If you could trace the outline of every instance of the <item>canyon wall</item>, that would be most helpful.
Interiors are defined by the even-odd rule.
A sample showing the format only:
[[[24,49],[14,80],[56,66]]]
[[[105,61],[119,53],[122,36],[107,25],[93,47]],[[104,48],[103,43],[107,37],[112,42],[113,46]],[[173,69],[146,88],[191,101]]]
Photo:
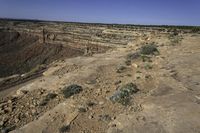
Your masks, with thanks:
[[[0,31],[4,30],[12,32],[15,31],[21,33],[25,33],[30,34],[34,36],[38,36],[39,38],[39,43],[58,44],[69,45],[78,48],[94,47],[95,49],[98,45],[112,47],[112,46],[116,47],[118,45],[127,45],[129,41],[133,41],[138,37],[140,37],[144,35],[149,34],[167,33],[167,30],[165,28],[151,27],[124,26],[123,25],[119,26],[112,25],[96,24],[92,24],[70,23],[64,23],[48,22],[50,23],[44,22],[20,22],[10,21],[5,23],[1,22],[0,27]]]

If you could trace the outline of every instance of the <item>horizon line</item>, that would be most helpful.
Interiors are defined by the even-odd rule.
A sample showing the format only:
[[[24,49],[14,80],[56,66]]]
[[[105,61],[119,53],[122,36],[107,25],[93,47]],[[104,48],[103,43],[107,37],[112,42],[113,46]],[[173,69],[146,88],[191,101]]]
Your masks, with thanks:
[[[95,24],[110,25],[125,25],[129,26],[127,25],[134,26],[151,26],[160,27],[164,26],[171,27],[169,26],[175,27],[173,26],[182,27],[200,27],[200,25],[177,25],[173,24],[175,25],[171,24],[141,24],[125,23],[117,23],[101,22],[92,22],[76,21],[71,21],[59,20],[43,19],[36,19],[32,18],[34,19],[28,18],[14,18],[0,17],[0,20],[5,20],[12,21],[10,20],[21,21],[30,21],[45,22],[50,22],[65,23],[78,23],[82,24],[80,23],[85,24]]]

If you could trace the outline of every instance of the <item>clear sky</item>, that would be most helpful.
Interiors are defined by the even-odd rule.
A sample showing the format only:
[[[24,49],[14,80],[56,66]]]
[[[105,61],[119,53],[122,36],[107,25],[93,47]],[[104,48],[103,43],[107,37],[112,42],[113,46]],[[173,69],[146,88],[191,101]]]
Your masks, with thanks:
[[[68,21],[84,22],[107,23],[115,23],[138,24],[159,24],[182,25],[200,25],[200,0],[0,0],[0,17],[7,18],[19,18],[32,19]]]

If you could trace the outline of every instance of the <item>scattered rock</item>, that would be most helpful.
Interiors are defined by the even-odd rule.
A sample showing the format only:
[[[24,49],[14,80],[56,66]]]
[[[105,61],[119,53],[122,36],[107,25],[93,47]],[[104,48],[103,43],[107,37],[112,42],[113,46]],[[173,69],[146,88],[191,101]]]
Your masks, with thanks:
[[[19,95],[23,95],[28,93],[28,91],[26,90],[17,90],[16,94]]]
[[[127,56],[127,60],[133,60],[138,58],[139,56],[140,58],[140,53],[138,52],[134,52],[136,53],[129,53]]]
[[[95,117],[93,115],[89,115],[88,117],[89,119],[93,119]]]
[[[105,114],[107,115],[99,115],[99,120],[101,121],[108,122],[112,120],[112,119],[109,115]]]
[[[46,99],[52,99],[56,98],[57,94],[53,93],[49,93],[48,95],[47,93]]]
[[[1,128],[4,124],[4,121],[0,121],[0,126]]]
[[[100,100],[99,105],[103,105],[104,103],[105,102],[101,101]]]
[[[39,106],[43,106],[47,105],[48,101],[46,98],[42,100],[39,104]]]
[[[150,75],[145,75],[145,79],[151,79],[153,77]]]
[[[145,64],[144,67],[144,69],[148,70],[153,68],[154,67],[150,64]]]
[[[118,81],[117,81],[113,84],[117,85],[121,83],[123,81],[120,80]]]
[[[86,81],[87,84],[96,84],[97,80],[96,82],[96,79],[94,79]]]
[[[121,65],[117,67],[117,73],[121,73],[127,68],[125,66]]]
[[[79,110],[79,112],[83,113],[87,112],[87,109],[83,107],[81,107],[77,110]]]
[[[15,123],[18,123],[20,120],[19,119],[15,119]]]
[[[131,60],[126,60],[125,63],[128,67],[129,66],[131,65]]]
[[[31,113],[34,115],[38,112],[36,111],[38,110],[34,109],[30,111],[32,112]]]
[[[96,105],[96,103],[91,101],[89,101],[86,103],[88,107],[92,107],[92,106]]]
[[[12,102],[12,100],[8,100],[8,103],[11,104]]]
[[[115,120],[116,118],[116,116],[112,117],[112,120]]]
[[[135,118],[137,119],[135,120],[140,121],[146,121],[146,118],[143,116],[139,116]]]
[[[15,127],[6,127],[1,129],[1,133],[7,133],[15,129]]]
[[[138,65],[134,63],[132,63],[132,66],[136,68],[138,68]]]

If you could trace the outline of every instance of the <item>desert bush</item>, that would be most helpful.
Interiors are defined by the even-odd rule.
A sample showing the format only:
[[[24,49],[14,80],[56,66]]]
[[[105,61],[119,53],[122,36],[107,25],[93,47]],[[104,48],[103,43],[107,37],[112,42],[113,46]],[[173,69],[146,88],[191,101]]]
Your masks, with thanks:
[[[147,69],[152,69],[153,67],[153,66],[149,64],[145,64],[144,67],[144,69],[149,70]]]
[[[141,55],[141,58],[143,62],[152,62],[151,57],[145,55]]]
[[[49,93],[48,95],[47,93],[46,99],[53,99],[58,95],[54,93]]]
[[[134,60],[138,58],[139,56],[140,58],[140,56],[139,52],[134,52],[136,53],[129,53],[126,57],[125,65],[126,64],[128,66],[130,66],[132,62],[132,60]]]
[[[117,73],[121,73],[127,68],[125,66],[121,65],[117,67]]]
[[[87,108],[82,107],[78,108],[78,109],[80,113],[84,113],[87,112]]]
[[[48,104],[49,101],[55,98],[56,98],[57,94],[53,93],[48,93],[42,100],[39,104],[40,106],[44,106]]]
[[[174,36],[176,35],[170,34],[169,37],[169,39],[171,43],[171,45],[175,45],[180,43],[183,39],[184,38],[180,35]]]
[[[152,55],[159,52],[156,45],[154,44],[148,44],[146,45],[141,47],[140,53],[144,55]]]
[[[63,90],[62,90],[65,98],[67,98],[71,97],[71,96],[79,93],[83,90],[81,86],[74,84],[71,85],[63,88]]]
[[[44,106],[48,104],[49,100],[45,99],[43,99],[39,104],[39,106]]]
[[[62,126],[59,130],[59,133],[65,133],[70,131],[70,126],[69,125],[65,126],[66,125]]]
[[[118,91],[113,94],[110,98],[111,101],[115,103],[116,102],[121,103],[123,105],[128,105],[130,100],[130,96],[133,94],[138,92],[139,90],[136,85],[132,83],[128,83],[128,84],[121,86]]]
[[[112,120],[111,116],[110,116],[107,114],[103,115],[99,115],[99,120],[101,121],[108,122]]]
[[[46,69],[46,66],[43,64],[39,65],[38,65],[29,71],[28,74],[33,74],[45,69]]]
[[[136,53],[130,53],[127,55],[127,59],[132,60],[137,59],[139,56],[140,58],[140,56],[139,52],[134,52]]]
[[[125,63],[128,67],[129,66],[131,65],[132,61],[128,59],[125,61]]]

